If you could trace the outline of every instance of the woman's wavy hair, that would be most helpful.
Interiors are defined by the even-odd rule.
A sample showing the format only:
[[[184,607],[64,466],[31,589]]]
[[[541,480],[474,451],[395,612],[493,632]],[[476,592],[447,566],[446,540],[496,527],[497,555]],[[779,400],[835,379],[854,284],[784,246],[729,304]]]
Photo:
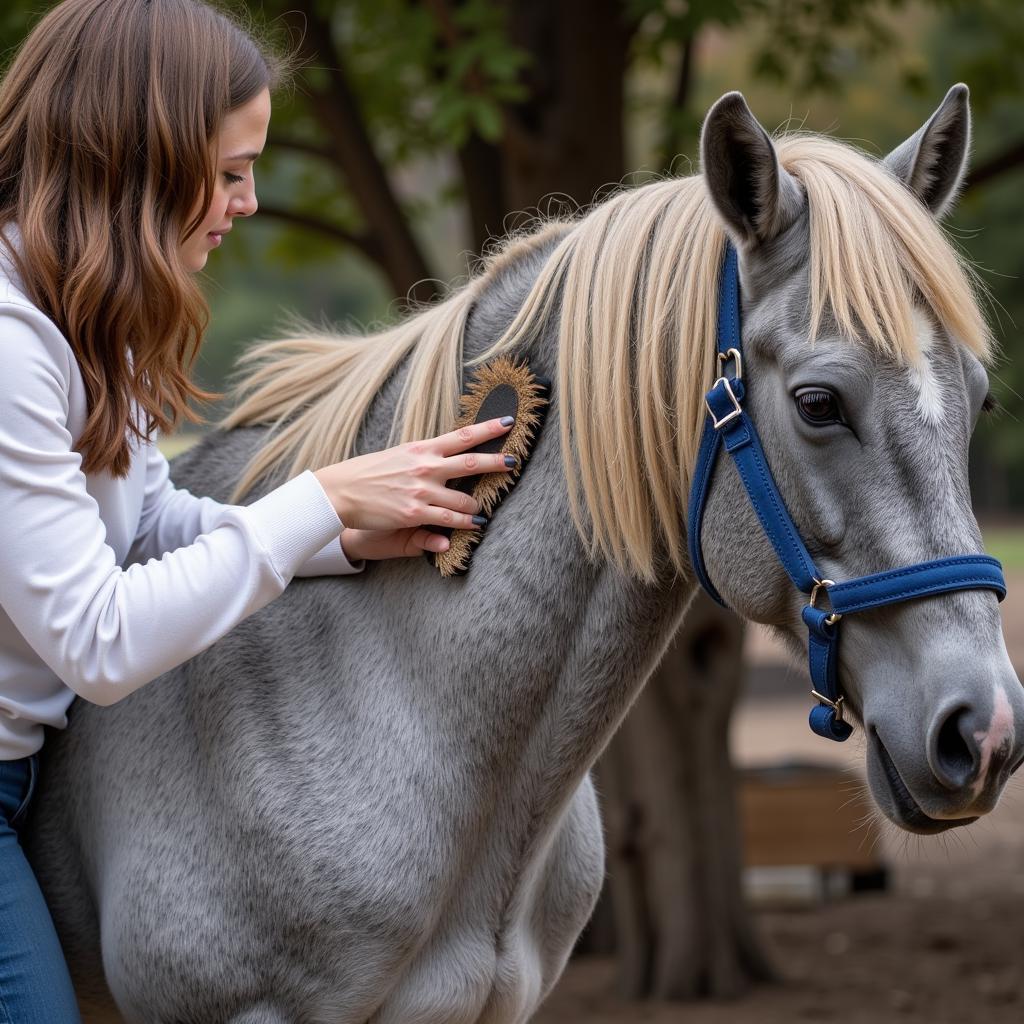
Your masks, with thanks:
[[[153,430],[173,431],[181,417],[203,422],[187,401],[209,401],[223,396],[200,389],[188,378],[210,316],[203,293],[181,258],[181,243],[199,227],[212,200],[216,170],[212,146],[225,114],[281,81],[288,63],[228,15],[198,0],[63,0],[38,22],[14,57],[0,84],[0,226],[13,225],[20,235],[20,253],[4,233],[3,240],[28,297],[59,327],[71,346],[81,368],[90,412],[76,448],[83,456],[83,471],[127,476],[131,459],[129,432],[149,442]]]

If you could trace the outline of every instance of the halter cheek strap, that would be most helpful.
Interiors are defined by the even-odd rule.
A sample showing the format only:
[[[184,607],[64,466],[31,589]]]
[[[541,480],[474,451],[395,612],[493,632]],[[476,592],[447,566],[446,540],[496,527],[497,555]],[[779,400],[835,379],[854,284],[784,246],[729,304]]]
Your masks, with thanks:
[[[718,377],[706,397],[707,416],[693,476],[688,509],[688,544],[690,557],[698,582],[715,601],[726,606],[707,574],[701,547],[701,527],[709,488],[719,451],[723,448],[730,455],[762,527],[782,565],[796,587],[810,598],[801,615],[808,630],[809,669],[817,705],[810,712],[810,726],[816,734],[838,741],[847,740],[853,729],[843,716],[843,704],[838,677],[839,622],[844,615],[909,600],[964,589],[992,589],[1002,601],[1007,589],[999,561],[983,554],[935,559],[838,583],[822,578],[776,486],[754,424],[742,405],[746,393],[743,376],[739,305],[738,260],[735,248],[727,243],[720,287],[718,319]],[[827,591],[831,609],[815,607],[821,590]],[[725,375],[730,363],[734,373]]]

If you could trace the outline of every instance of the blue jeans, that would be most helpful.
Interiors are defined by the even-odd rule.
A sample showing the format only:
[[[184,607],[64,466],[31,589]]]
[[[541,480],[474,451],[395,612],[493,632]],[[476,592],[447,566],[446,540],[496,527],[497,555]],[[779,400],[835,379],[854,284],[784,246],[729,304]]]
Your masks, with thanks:
[[[80,1024],[80,1018],[67,966],[50,914],[35,877],[20,845],[18,833],[36,786],[39,757],[35,755],[17,760],[0,761],[0,1024]]]

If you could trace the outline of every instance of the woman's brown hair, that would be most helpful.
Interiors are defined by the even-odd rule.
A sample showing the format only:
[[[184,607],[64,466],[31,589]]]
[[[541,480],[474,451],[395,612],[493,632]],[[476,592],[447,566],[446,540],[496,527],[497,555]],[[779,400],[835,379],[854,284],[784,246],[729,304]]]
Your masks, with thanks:
[[[211,148],[226,114],[278,82],[284,63],[224,13],[198,0],[64,0],[38,22],[15,56],[0,84],[0,227],[15,226],[20,235],[20,253],[5,234],[3,240],[30,299],[58,326],[75,352],[86,389],[89,415],[77,445],[86,472],[105,470],[120,478],[127,475],[131,459],[128,432],[148,441],[154,428],[172,431],[181,417],[202,422],[187,403],[223,397],[199,388],[188,378],[210,315],[203,294],[182,260],[180,245],[201,224],[213,195],[216,169]],[[136,423],[132,402],[137,402],[145,423]]]

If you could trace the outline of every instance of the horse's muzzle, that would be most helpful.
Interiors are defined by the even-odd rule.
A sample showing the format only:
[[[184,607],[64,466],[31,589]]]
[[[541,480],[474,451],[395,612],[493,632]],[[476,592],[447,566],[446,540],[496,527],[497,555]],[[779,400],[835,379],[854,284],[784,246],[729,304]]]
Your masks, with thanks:
[[[961,817],[935,818],[926,813],[917,801],[904,781],[876,730],[872,729],[869,734],[869,758],[873,755],[881,771],[871,772],[869,767],[869,778],[878,805],[890,820],[905,830],[918,834],[933,835],[956,827],[970,824],[977,820],[978,815]],[[879,774],[884,780],[885,788],[883,793],[878,792],[879,786],[876,780]]]

